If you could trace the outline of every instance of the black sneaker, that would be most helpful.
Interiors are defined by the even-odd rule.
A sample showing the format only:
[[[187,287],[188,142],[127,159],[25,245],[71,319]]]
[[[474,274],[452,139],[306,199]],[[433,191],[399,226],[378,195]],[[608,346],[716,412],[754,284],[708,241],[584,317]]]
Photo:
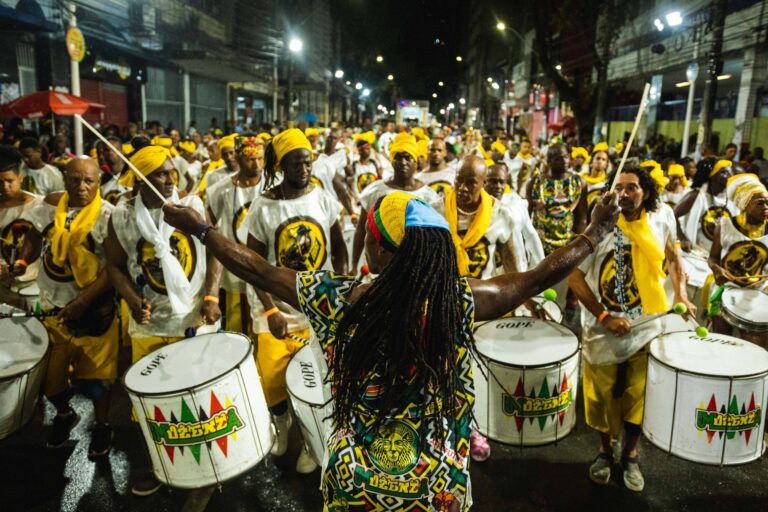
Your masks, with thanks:
[[[150,496],[159,490],[163,485],[154,475],[150,470],[136,480],[132,486],[131,491],[134,496],[143,497]]]
[[[71,407],[66,415],[57,414],[54,418],[52,429],[47,441],[46,446],[49,448],[58,448],[66,444],[69,439],[69,435],[72,429],[76,426],[80,419],[80,417]]]
[[[109,425],[96,423],[91,432],[91,440],[89,448],[88,457],[89,459],[93,459],[105,456],[110,451],[114,435],[113,431]]]

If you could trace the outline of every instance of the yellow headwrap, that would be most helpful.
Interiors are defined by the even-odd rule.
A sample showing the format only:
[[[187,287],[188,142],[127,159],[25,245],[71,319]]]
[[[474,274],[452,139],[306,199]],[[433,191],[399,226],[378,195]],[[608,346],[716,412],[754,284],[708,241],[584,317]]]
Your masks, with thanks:
[[[420,139],[417,143],[418,152],[419,156],[425,159],[428,157],[429,143],[429,141],[425,139]]]
[[[492,149],[495,150],[503,155],[506,151],[506,146],[498,140],[496,140],[491,146]]]
[[[285,155],[294,150],[299,149],[305,149],[311,153],[313,148],[305,135],[301,130],[294,128],[290,128],[280,133],[273,138],[271,143],[277,158],[278,165]]]
[[[96,280],[100,267],[100,259],[86,247],[87,239],[100,215],[101,209],[101,196],[98,190],[95,198],[78,212],[67,229],[66,225],[69,202],[69,194],[65,192],[58,203],[54,217],[54,224],[51,242],[51,252],[54,264],[63,268],[68,260],[75,280],[79,288],[85,288]]]
[[[645,160],[647,161],[643,161],[640,165],[640,167],[644,167],[653,168],[660,167],[660,164],[654,160]]]
[[[581,147],[573,147],[571,153],[571,158],[575,158],[580,156],[584,159],[584,163],[587,164],[590,162],[590,158],[589,154],[585,148]]]
[[[622,153],[624,149],[624,143],[620,142],[619,142],[614,146],[617,153]]]
[[[258,134],[257,137],[261,139],[265,142],[272,139],[272,135],[266,132],[262,132]]]
[[[404,132],[397,135],[389,145],[390,160],[393,161],[397,153],[408,153],[416,162],[418,159],[418,149],[416,139],[412,136]]]
[[[754,174],[736,174],[728,179],[726,190],[727,196],[739,210],[744,210],[752,199],[757,194],[766,193],[766,187],[760,182],[759,177]]]
[[[123,143],[121,149],[124,155],[128,155],[132,153],[134,151],[134,147],[129,143]]]
[[[187,141],[180,141],[178,145],[180,149],[182,149],[187,152],[192,153],[196,152],[197,146],[195,142],[190,140],[185,140]]]
[[[167,159],[172,158],[169,150],[160,146],[146,146],[135,153],[129,160],[144,176],[148,176],[159,169]],[[132,170],[129,172],[124,172],[119,179],[119,183],[124,186],[131,189],[134,187],[137,177]]]
[[[664,174],[663,169],[659,166],[653,168],[649,173],[650,177],[656,182],[658,191],[660,192],[664,190],[668,184],[669,180]]]
[[[727,167],[732,167],[733,164],[732,161],[723,159],[717,161],[713,167],[709,174],[709,178],[711,178],[721,171],[723,169]]]
[[[684,187],[688,187],[688,180],[683,166],[679,164],[671,164],[668,169],[667,175],[671,177],[676,176],[680,177],[680,181]]]
[[[624,214],[620,214],[617,225],[632,244],[631,248],[632,264],[634,274],[644,313],[648,315],[669,311],[667,297],[662,284],[665,277],[663,266],[665,255],[664,249],[652,232],[648,223],[647,212],[643,209],[640,216],[637,220],[629,222],[625,219]]]
[[[235,148],[235,135],[229,135],[219,139],[217,146],[220,151],[226,148]]]
[[[480,193],[480,205],[468,229],[462,238],[458,233],[458,210],[455,192],[452,188],[447,188],[445,194],[445,215],[448,221],[453,241],[456,248],[458,269],[461,276],[465,276],[469,274],[469,257],[466,250],[477,244],[484,235],[490,225],[492,214],[493,204],[493,200],[491,196],[482,189]]]
[[[372,145],[375,143],[376,139],[376,134],[372,131],[368,131],[355,136],[354,139],[355,141],[360,140],[362,140]]]
[[[307,127],[304,132],[306,137],[317,136],[319,136],[319,131],[317,128],[311,127]]]
[[[160,146],[164,148],[168,149],[172,157],[177,156],[179,152],[173,146],[172,139],[168,136],[162,135],[164,136],[156,136],[152,139],[151,144],[153,145]]]
[[[429,140],[429,137],[428,137],[423,129],[419,127],[415,127],[410,131],[412,131],[412,135],[416,138],[417,141],[424,140]]]
[[[605,142],[598,142],[593,148],[592,153],[593,155],[598,152],[602,151],[607,153],[609,151],[609,147],[607,143]]]

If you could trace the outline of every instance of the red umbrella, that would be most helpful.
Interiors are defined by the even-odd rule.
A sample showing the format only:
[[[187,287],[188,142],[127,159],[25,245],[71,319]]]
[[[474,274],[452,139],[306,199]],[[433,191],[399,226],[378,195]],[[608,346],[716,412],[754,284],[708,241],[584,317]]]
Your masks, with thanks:
[[[28,119],[38,118],[53,114],[70,116],[76,114],[82,115],[91,108],[104,109],[104,105],[87,101],[81,98],[62,92],[50,90],[33,93],[20,97],[0,107],[3,114],[7,117],[13,116]]]

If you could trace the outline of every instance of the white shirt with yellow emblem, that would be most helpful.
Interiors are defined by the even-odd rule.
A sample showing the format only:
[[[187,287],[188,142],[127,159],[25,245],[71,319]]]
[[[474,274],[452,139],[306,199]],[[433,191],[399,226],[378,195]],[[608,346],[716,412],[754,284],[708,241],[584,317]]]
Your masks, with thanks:
[[[182,337],[188,327],[195,327],[199,318],[199,310],[202,303],[206,271],[206,255],[205,248],[198,239],[177,230],[173,232],[170,241],[171,250],[179,261],[183,270],[191,285],[191,295],[196,302],[188,314],[178,315],[173,312],[165,287],[161,262],[155,257],[154,246],[141,236],[136,222],[135,199],[119,202],[112,215],[112,222],[118,241],[127,255],[127,268],[129,276],[137,290],[144,295],[152,307],[150,321],[145,325],[139,324],[129,315],[129,334],[136,339],[154,336]],[[179,201],[183,206],[189,206],[204,216],[204,208],[199,196],[187,196]],[[149,209],[152,219],[157,227],[162,217],[162,208]],[[139,275],[146,283],[143,287],[139,286]]]
[[[485,279],[493,276],[497,269],[503,268],[503,261],[502,254],[506,253],[504,258],[510,258],[509,262],[518,262],[515,253],[518,249],[513,246],[512,229],[514,222],[510,209],[494,198],[492,210],[491,221],[488,228],[482,238],[473,246],[466,251],[469,257],[469,273],[468,277]],[[461,237],[466,233],[477,213],[467,214],[458,209],[458,232]],[[516,269],[504,269],[509,272]]]
[[[455,177],[457,173],[457,168],[449,166],[442,170],[431,172],[427,169],[420,172],[415,175],[415,178],[426,184],[442,197],[444,197],[447,190],[452,189],[454,185]]]
[[[352,163],[354,185],[356,193],[361,194],[364,190],[366,188],[376,181],[380,179],[380,174],[381,170],[376,162],[372,159],[365,163],[361,163],[358,159]]]
[[[768,234],[753,239],[748,237],[734,225],[736,219],[722,216],[719,220],[721,251],[720,256],[721,266],[736,277],[758,276],[768,274]],[[768,282],[763,280],[762,285],[755,285],[762,279],[756,278],[754,279],[746,279],[740,282],[741,285],[748,285],[757,286],[764,291],[768,291]],[[738,284],[729,282],[726,286],[738,286]],[[717,287],[711,286],[713,292]]]
[[[38,273],[38,286],[40,290],[40,305],[45,310],[56,308],[62,308],[78,296],[81,289],[77,284],[68,261],[61,268],[54,263],[50,245],[53,232],[54,217],[57,207],[44,201],[36,208],[27,210],[23,215],[43,236],[43,245],[41,255],[41,268]],[[106,265],[106,259],[102,244],[106,238],[109,219],[114,207],[108,202],[102,199],[100,215],[87,239],[88,248],[99,258],[100,270]],[[67,227],[82,208],[69,207],[67,213]]]
[[[288,267],[298,270],[332,270],[331,253],[331,227],[337,220],[342,208],[339,202],[319,187],[314,187],[310,192],[298,198],[276,200],[262,195],[252,203],[245,221],[250,235],[266,246],[268,261],[274,265]],[[253,327],[255,332],[265,332],[269,330],[263,307],[250,286],[248,287],[249,303],[253,305],[252,310]],[[279,300],[272,299],[288,321],[288,331],[294,331],[308,327],[308,322],[302,314]]]
[[[632,265],[631,244],[629,240],[617,227],[598,244],[594,252],[583,261],[579,268],[585,275],[586,282],[597,299],[612,316],[626,318],[631,324],[638,323],[627,335],[620,337],[615,336],[604,328],[591,313],[582,308],[582,319],[583,323],[582,346],[584,357],[593,365],[617,364],[626,361],[662,332],[666,327],[667,318],[663,317],[652,320],[645,319]],[[663,249],[667,240],[676,243],[676,227],[674,214],[670,206],[660,203],[657,211],[647,213],[648,222],[652,233]],[[618,247],[623,254],[623,285],[624,307],[622,307],[617,288],[615,252]]]
[[[741,212],[727,199],[725,190],[715,197],[708,193],[708,183],[701,186],[688,214],[679,219],[681,228],[687,237],[693,244],[701,246],[708,252],[711,248],[714,230],[719,218],[735,216]]]
[[[64,183],[62,173],[55,167],[49,164],[45,164],[39,169],[31,169],[23,161],[20,167],[20,173],[24,178],[22,182],[22,189],[29,192],[40,195],[44,197],[52,193],[64,190]]]
[[[249,208],[253,201],[263,193],[265,180],[263,176],[255,186],[244,188],[235,185],[233,177],[219,181],[207,191],[208,207],[216,218],[219,232],[229,239],[237,242],[243,245],[247,245],[248,231],[248,226],[245,221]],[[245,282],[226,269],[222,270],[221,288],[233,293],[245,293],[247,286]]]
[[[12,266],[19,256],[19,252],[23,244],[26,234],[33,225],[28,219],[31,211],[42,206],[44,198],[27,192],[23,192],[30,200],[22,204],[6,208],[0,208],[0,251],[5,265]],[[37,278],[40,264],[39,258],[30,263],[24,274],[16,278],[9,284],[8,279],[0,281],[3,287],[8,288],[14,293],[34,283]]]

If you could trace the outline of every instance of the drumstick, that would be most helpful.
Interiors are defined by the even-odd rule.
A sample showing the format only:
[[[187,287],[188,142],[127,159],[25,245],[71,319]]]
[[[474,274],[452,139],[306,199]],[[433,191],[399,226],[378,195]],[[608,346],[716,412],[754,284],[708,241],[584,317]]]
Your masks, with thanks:
[[[640,326],[669,314],[677,314],[682,316],[687,312],[687,308],[685,304],[678,302],[667,312],[650,315],[635,323],[631,323],[632,328]],[[709,332],[707,328],[699,324],[692,315],[687,319],[696,325],[695,333],[701,338],[708,336]]]
[[[647,100],[651,87],[650,83],[646,83],[643,92],[634,125],[620,162],[610,188],[610,193],[614,192],[616,184],[617,178],[622,171],[635,138],[644,110],[646,106]]]
[[[163,203],[163,205],[167,205],[168,203],[166,198],[156,189],[152,183],[148,181],[144,175],[138,170],[122,152],[116,148],[97,130],[79,114],[75,114],[75,117],[79,119],[91,132],[105,144],[127,164],[132,171],[146,183],[149,187]]]
[[[0,313],[0,319],[19,318],[43,318],[57,315],[58,311],[54,310],[50,310],[52,311],[42,312],[29,311],[27,312],[21,311],[9,313]]]

